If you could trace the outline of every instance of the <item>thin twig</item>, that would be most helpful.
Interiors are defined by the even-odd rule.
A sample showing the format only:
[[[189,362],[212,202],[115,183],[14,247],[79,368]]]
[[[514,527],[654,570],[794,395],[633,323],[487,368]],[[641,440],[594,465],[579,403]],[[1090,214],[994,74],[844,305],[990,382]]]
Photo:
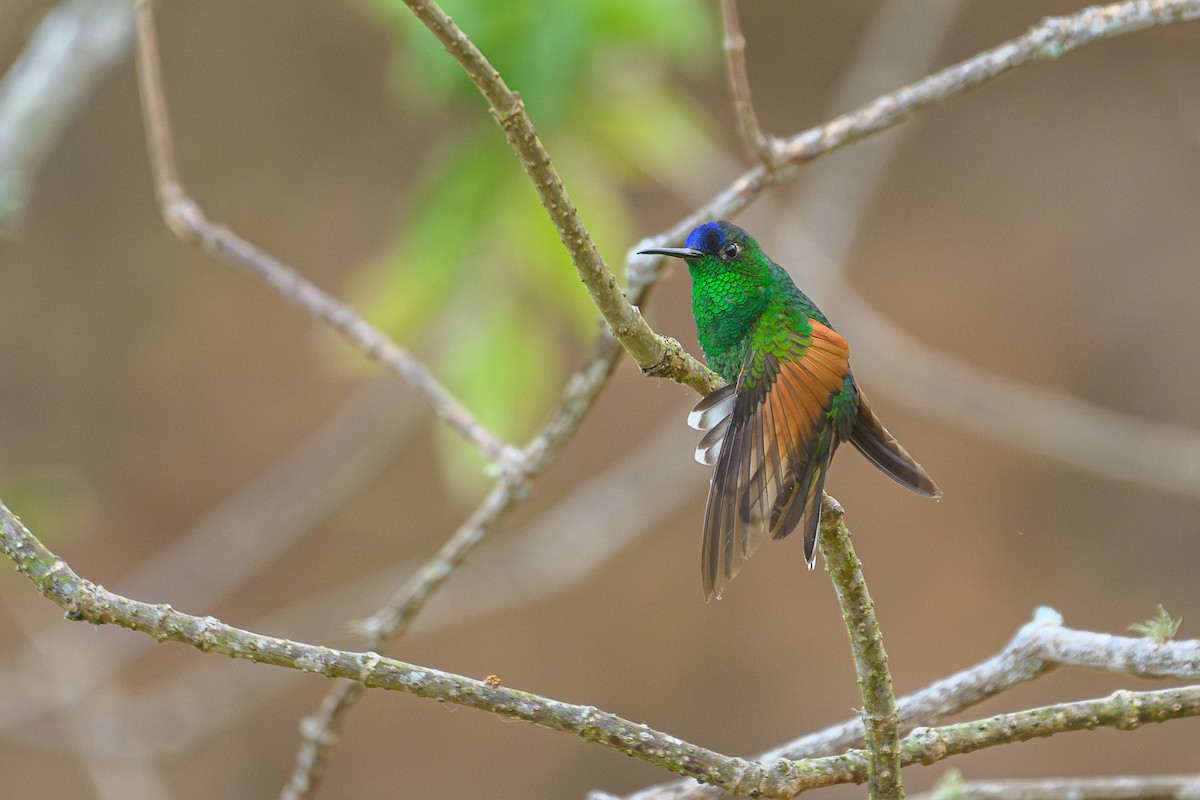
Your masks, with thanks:
[[[739,134],[748,153],[769,168],[774,163],[774,153],[770,139],[762,131],[752,101],[745,60],[745,38],[741,30],[736,0],[721,0],[720,4],[724,28],[724,46],[726,58],[727,73],[734,112]]]
[[[150,3],[141,3],[137,12],[137,64],[149,150],[162,214],[169,228],[186,243],[198,244],[210,254],[254,275],[291,303],[332,328],[379,365],[401,376],[428,401],[437,415],[504,470],[520,474],[522,466],[517,450],[489,431],[435,379],[426,366],[355,312],[285,265],[222,226],[210,222],[196,203],[186,193],[178,175],[161,77],[161,69]]]
[[[196,617],[171,608],[122,597],[78,576],[64,561],[47,549],[0,501],[0,551],[46,596],[65,610],[67,619],[99,625],[111,624],[147,634],[160,641],[176,641],[206,652],[353,681],[370,688],[381,688],[473,708],[567,733],[735,793],[767,797],[790,797],[804,790],[842,783],[861,783],[867,779],[867,757],[860,751],[802,761],[758,762],[722,755],[595,708],[571,704],[437,670],[387,658],[373,652],[351,652],[286,640],[235,628],[212,617]],[[900,743],[902,764],[933,763],[954,755],[1006,743],[1098,727],[1131,730],[1145,724],[1200,715],[1200,685],[1148,692],[1119,691],[1109,697],[1056,705],[937,728],[918,729]]]
[[[822,503],[818,541],[827,570],[832,578],[850,640],[863,706],[861,718],[865,733],[869,797],[873,800],[901,800],[903,796],[900,765],[899,735],[900,721],[881,633],[859,560],[853,548],[841,505],[832,497],[824,495]]]

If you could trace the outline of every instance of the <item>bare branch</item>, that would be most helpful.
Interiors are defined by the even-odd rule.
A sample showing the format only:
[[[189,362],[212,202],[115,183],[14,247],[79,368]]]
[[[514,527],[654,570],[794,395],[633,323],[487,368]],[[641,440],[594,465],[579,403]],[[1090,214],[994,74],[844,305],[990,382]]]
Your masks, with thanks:
[[[873,800],[903,800],[899,741],[900,721],[881,633],[859,560],[850,541],[851,535],[844,522],[844,512],[840,504],[830,496],[823,495],[818,540],[827,570],[832,578],[850,640],[863,705],[861,720],[865,735],[869,798]]]
[[[1088,9],[1072,15],[1046,18],[1023,35],[876,100],[823,126],[791,137],[775,145],[781,160],[797,164],[868,135],[893,126],[916,112],[997,78],[1020,66],[1039,61],[1054,60],[1079,47],[1112,36],[1139,31],[1153,26],[1200,19],[1200,3],[1193,0],[1132,0]]]
[[[210,254],[254,275],[288,301],[332,328],[372,360],[408,381],[431,405],[436,415],[507,472],[521,470],[517,450],[490,432],[435,379],[426,366],[355,312],[285,265],[225,228],[209,221],[196,203],[187,195],[178,176],[161,77],[161,71],[150,3],[142,3],[137,10],[138,52],[137,64],[151,161],[163,216],[169,228],[186,243],[197,244]]]
[[[762,132],[751,98],[751,91],[746,70],[745,57],[745,39],[740,27],[736,0],[721,0],[720,4],[725,33],[724,39],[727,73],[734,112],[739,134],[748,153],[769,168],[773,164],[774,154],[771,140]]]
[[[1119,691],[1106,698],[1059,704],[938,728],[923,728],[914,731],[901,742],[901,763],[905,766],[936,763],[950,757],[989,747],[1051,736],[1058,733],[1107,727],[1119,730],[1134,730],[1146,724],[1163,721],[1167,719],[1200,715],[1200,685],[1180,688],[1143,692]],[[792,787],[795,792],[841,783],[861,783],[867,774],[867,755],[861,751],[851,751],[847,754],[795,762],[803,768],[810,765],[821,774],[819,780],[797,781]]]
[[[734,788],[747,779],[755,786],[779,779],[766,775],[762,766],[716,753],[591,707],[564,703],[442,671],[390,659],[373,652],[351,652],[280,639],[234,628],[212,617],[191,616],[165,605],[155,605],[119,596],[77,575],[65,562],[50,551],[0,501],[0,549],[43,594],[64,609],[68,619],[98,625],[111,624],[148,634],[159,641],[177,641],[207,652],[356,682],[367,688],[382,688],[478,709],[565,732],[699,779]],[[793,770],[784,763],[773,771],[788,776]]]

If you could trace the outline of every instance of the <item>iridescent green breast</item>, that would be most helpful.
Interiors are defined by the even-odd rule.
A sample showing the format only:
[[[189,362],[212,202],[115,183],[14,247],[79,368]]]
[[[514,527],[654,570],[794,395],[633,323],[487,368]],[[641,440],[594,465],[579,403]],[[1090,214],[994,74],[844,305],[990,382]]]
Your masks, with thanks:
[[[741,369],[754,335],[773,295],[769,287],[736,270],[713,271],[698,265],[689,265],[693,280],[692,309],[697,325],[698,338],[709,366],[727,381],[734,381]]]

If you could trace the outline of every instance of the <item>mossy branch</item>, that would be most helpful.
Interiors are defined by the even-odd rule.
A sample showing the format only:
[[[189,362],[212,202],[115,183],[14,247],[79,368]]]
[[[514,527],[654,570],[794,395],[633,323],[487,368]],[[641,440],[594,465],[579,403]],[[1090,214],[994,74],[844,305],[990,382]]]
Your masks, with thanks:
[[[829,495],[823,495],[818,542],[828,571],[832,578],[850,640],[863,705],[861,717],[865,732],[869,796],[874,800],[898,800],[903,797],[899,741],[900,721],[881,633],[859,560],[852,545],[850,532],[845,524],[843,507]]]

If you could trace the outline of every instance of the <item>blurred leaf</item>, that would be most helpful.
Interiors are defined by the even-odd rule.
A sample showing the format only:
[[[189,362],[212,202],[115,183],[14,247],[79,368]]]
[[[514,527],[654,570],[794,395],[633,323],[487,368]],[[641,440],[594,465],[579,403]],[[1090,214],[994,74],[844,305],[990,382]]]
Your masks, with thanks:
[[[518,441],[530,434],[541,419],[548,398],[552,396],[562,379],[561,355],[547,338],[543,326],[523,310],[532,305],[517,302],[517,298],[477,297],[469,306],[478,313],[462,314],[439,354],[445,383],[477,416],[484,425],[506,439]],[[461,493],[471,494],[483,487],[485,462],[478,452],[454,433],[442,427],[439,439],[452,487]]]
[[[630,167],[653,176],[658,182],[668,178],[683,180],[710,173],[708,167],[715,157],[713,138],[706,129],[707,122],[697,110],[682,97],[642,85],[632,86],[625,92],[626,102],[599,109],[593,120],[594,135],[611,152],[614,168],[623,169],[628,173]]]
[[[509,87],[521,92],[538,125],[555,125],[568,110],[567,95],[588,94],[598,76],[586,76],[599,54],[616,45],[676,60],[688,71],[712,68],[720,51],[711,7],[697,0],[657,0],[651,4],[636,0],[593,0],[583,3],[548,1],[503,4],[482,0],[459,0],[445,9],[504,77]],[[445,102],[458,93],[475,93],[467,76],[400,0],[360,0],[395,39],[393,74],[398,91],[409,100],[432,106]]]
[[[487,147],[451,146],[432,164],[412,189],[408,219],[392,245],[391,252],[358,279],[352,293],[363,298],[366,312],[376,323],[403,340],[425,327],[444,307],[460,282],[472,280],[476,262],[489,258],[484,245],[468,228],[473,224],[486,221],[494,201],[493,187],[509,178],[523,177],[518,166],[497,156],[508,153],[502,140],[493,144],[498,153]]]

